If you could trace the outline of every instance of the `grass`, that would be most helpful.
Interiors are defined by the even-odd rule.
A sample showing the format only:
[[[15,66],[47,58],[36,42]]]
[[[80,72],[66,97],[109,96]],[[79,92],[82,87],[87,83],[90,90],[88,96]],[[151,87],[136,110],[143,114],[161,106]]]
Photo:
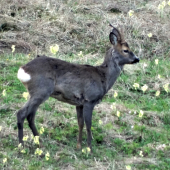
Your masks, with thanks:
[[[170,86],[167,92],[163,85],[169,83],[170,68],[169,55],[170,48],[168,40],[170,37],[168,30],[169,25],[168,20],[170,6],[166,6],[161,16],[159,14],[157,10],[158,2],[152,1],[142,1],[128,2],[126,8],[119,5],[124,1],[118,1],[117,6],[122,13],[114,13],[114,9],[110,10],[109,1],[104,4],[100,3],[77,1],[73,3],[72,0],[56,3],[56,8],[46,9],[45,1],[42,0],[40,4],[38,1],[33,6],[29,3],[27,8],[20,7],[20,10],[15,11],[20,21],[28,21],[32,26],[25,30],[24,38],[31,44],[35,45],[39,53],[49,54],[49,47],[55,43],[59,44],[60,49],[58,54],[54,57],[75,63],[97,65],[102,62],[105,51],[109,44],[108,37],[109,32],[108,21],[118,24],[122,24],[125,31],[125,36],[131,48],[141,59],[140,63],[132,66],[126,66],[114,86],[106,95],[101,103],[95,107],[93,114],[92,131],[93,139],[92,143],[93,149],[93,155],[89,154],[76,149],[78,129],[75,107],[58,101],[52,98],[48,100],[40,106],[36,114],[35,123],[39,131],[43,127],[44,131],[40,136],[40,144],[35,144],[31,137],[31,132],[26,120],[24,123],[24,135],[28,135],[28,139],[25,143],[25,153],[20,152],[24,149],[18,147],[17,127],[16,112],[23,106],[26,101],[22,94],[27,91],[17,78],[17,72],[20,66],[26,63],[35,57],[36,49],[26,54],[17,52],[23,45],[16,44],[16,51],[12,53],[10,43],[7,51],[0,54],[0,127],[2,128],[0,132],[0,169],[26,169],[30,170],[37,169],[62,169],[66,170],[79,169],[129,169],[141,169],[166,170],[170,169],[170,147],[169,143],[170,137],[170,118],[169,114],[170,108]],[[8,38],[9,33],[20,34],[16,30],[3,30],[0,37]],[[134,16],[130,17],[126,14],[130,5],[134,11]],[[86,133],[84,127],[83,138],[83,149],[86,149]],[[44,152],[40,155],[34,153],[38,147]],[[148,88],[144,93],[141,88],[146,84]],[[134,83],[138,83],[140,87],[135,89]],[[49,160],[46,160],[46,153],[49,152]],[[155,97],[156,91],[160,91],[160,95]],[[48,43],[43,46],[44,40],[44,36]],[[152,32],[153,36],[149,38],[147,34]],[[119,94],[114,98],[115,91]],[[153,25],[156,19],[158,25]],[[144,21],[149,18],[152,22]],[[4,13],[9,10],[3,8]],[[158,59],[158,64],[155,63],[155,59]],[[83,55],[78,55],[81,50]],[[142,109],[143,115],[139,116]],[[36,26],[39,20],[39,27]],[[116,113],[120,111],[120,116]],[[56,32],[59,34],[56,38]],[[34,12],[39,9],[38,13]],[[30,10],[29,14],[26,10]],[[41,32],[42,28],[45,30]]]

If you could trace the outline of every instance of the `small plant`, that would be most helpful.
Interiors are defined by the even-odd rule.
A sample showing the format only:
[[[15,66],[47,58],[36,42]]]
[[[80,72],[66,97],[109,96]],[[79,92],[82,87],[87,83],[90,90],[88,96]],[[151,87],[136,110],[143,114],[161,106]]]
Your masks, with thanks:
[[[57,44],[53,46],[50,46],[50,50],[52,54],[56,55],[56,54],[59,50],[59,46]]]
[[[141,87],[141,89],[144,93],[148,88],[148,87],[145,83],[145,85]]]
[[[134,15],[134,11],[132,10],[131,9],[128,13],[130,17]]]
[[[82,149],[82,153],[85,154],[86,157],[88,157],[89,153],[90,155],[91,149],[89,147],[85,147],[87,148]]]
[[[28,100],[29,96],[29,93],[27,92],[23,92],[23,98],[24,96],[25,100]]]

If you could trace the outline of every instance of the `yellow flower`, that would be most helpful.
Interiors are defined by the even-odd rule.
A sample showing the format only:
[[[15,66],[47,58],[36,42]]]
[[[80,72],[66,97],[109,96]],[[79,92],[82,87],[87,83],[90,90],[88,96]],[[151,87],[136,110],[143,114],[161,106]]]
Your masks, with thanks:
[[[133,10],[130,10],[128,13],[130,17],[133,16],[134,12]]]
[[[59,46],[57,44],[53,46],[50,46],[50,49],[51,53],[55,55],[59,50]]]
[[[34,142],[35,144],[39,144],[39,136],[35,136],[34,138]]]
[[[114,102],[110,107],[112,110],[116,110],[116,107]]]
[[[18,148],[21,148],[22,146],[21,142],[18,146]]]
[[[170,1],[169,1],[167,3],[170,7]]]
[[[4,89],[2,93],[2,94],[5,98],[6,94],[6,90]]]
[[[20,151],[22,152],[20,153],[26,153],[25,149],[24,149]]]
[[[158,6],[159,11],[160,10],[164,8],[163,7],[160,3]]]
[[[135,90],[138,88],[139,88],[139,84],[138,83],[134,83],[133,88],[134,86]]]
[[[7,158],[4,158],[3,161],[4,165],[7,161]]]
[[[118,118],[119,116],[120,118],[120,112],[118,110],[116,114]]]
[[[78,56],[83,56],[83,54],[81,50],[80,53],[79,52]]]
[[[82,152],[85,153],[85,149],[82,149]]]
[[[139,115],[140,119],[142,117],[144,113],[142,112],[144,111],[140,110]]]
[[[28,92],[24,92],[23,95],[23,96],[25,99],[26,101],[28,99],[29,95],[29,93]]]
[[[15,45],[13,45],[11,46],[12,52],[12,53],[15,52]]]
[[[30,138],[33,139],[34,139],[34,135],[31,134]]]
[[[168,89],[169,83],[168,83],[163,86],[164,90],[168,93],[169,91],[169,87]]]
[[[155,96],[159,96],[160,95],[160,91],[158,91],[160,90],[156,91]]]
[[[45,156],[45,159],[48,160],[49,160],[50,155],[48,151]]]
[[[148,87],[145,83],[145,85],[141,87],[142,91],[145,92],[148,88]]]
[[[145,62],[143,65],[143,69],[148,66],[147,65]]]
[[[2,130],[2,126],[0,126],[0,132]]]
[[[155,59],[155,64],[158,65],[159,60],[157,59]]]
[[[131,166],[129,165],[127,165],[126,168],[126,170],[131,170]]]
[[[167,6],[166,5],[166,1],[163,1],[162,4],[163,7]]]
[[[43,134],[44,132],[44,128],[42,126],[40,129],[40,134]]]
[[[149,33],[148,36],[150,39],[152,37],[152,33]]]
[[[161,77],[158,73],[158,79],[162,78]]]
[[[43,151],[38,148],[37,148],[35,152],[35,156],[36,154],[40,156],[43,152]]]
[[[118,94],[116,91],[114,94],[114,98],[115,98],[119,95]]]
[[[82,149],[82,152],[86,154],[87,154],[92,150],[88,147],[84,149]]]
[[[103,124],[102,120],[99,120],[99,124],[102,125]]]
[[[88,147],[86,148],[87,152],[90,152],[92,150]]]
[[[27,135],[23,137],[23,141],[27,141],[28,139],[28,135]]]
[[[141,150],[139,154],[142,158],[143,156],[143,152]]]

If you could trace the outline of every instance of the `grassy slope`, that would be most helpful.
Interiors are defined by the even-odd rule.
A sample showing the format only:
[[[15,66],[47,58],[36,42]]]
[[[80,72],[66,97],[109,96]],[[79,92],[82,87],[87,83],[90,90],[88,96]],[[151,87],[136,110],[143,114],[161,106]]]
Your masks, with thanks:
[[[39,107],[36,117],[36,125],[39,130],[43,126],[45,131],[41,136],[41,146],[35,145],[31,139],[31,132],[26,121],[24,124],[24,134],[29,136],[28,140],[25,144],[26,153],[20,153],[19,149],[15,149],[18,145],[16,119],[16,112],[27,101],[22,97],[22,93],[26,91],[24,87],[16,77],[17,71],[20,66],[33,58],[35,51],[31,51],[31,55],[23,54],[11,54],[1,53],[0,58],[0,94],[6,89],[6,96],[0,97],[0,126],[2,126],[0,133],[0,169],[69,169],[124,169],[128,164],[133,169],[170,169],[170,156],[169,158],[170,147],[169,143],[170,137],[170,118],[169,114],[170,108],[170,93],[167,93],[163,87],[167,83],[169,83],[170,68],[169,55],[169,26],[168,20],[170,7],[166,6],[161,18],[157,10],[159,2],[151,1],[141,1],[127,2],[125,7],[121,5],[125,2],[121,1],[114,5],[109,1],[103,3],[92,1],[87,2],[83,1],[60,1],[49,9],[46,9],[45,1],[37,2],[33,5],[31,0],[27,7],[17,11],[17,16],[20,20],[32,23],[24,37],[25,40],[37,47],[38,51],[44,50],[47,55],[49,52],[49,46],[56,43],[60,45],[60,51],[56,57],[67,61],[79,63],[86,63],[94,65],[101,63],[105,51],[109,43],[108,38],[109,30],[107,20],[114,24],[123,24],[126,38],[135,53],[140,56],[141,62],[137,65],[127,66],[114,86],[105,97],[102,103],[95,107],[93,115],[93,124],[92,126],[94,155],[89,155],[76,150],[76,137],[78,133],[78,127],[76,119],[76,113],[74,107],[57,101],[51,98]],[[18,34],[22,32],[9,30],[1,33],[1,39],[11,33]],[[44,153],[40,156],[33,154],[38,146]],[[86,134],[84,128],[83,141],[83,148],[86,148]],[[129,17],[127,13],[132,8],[135,12],[134,17]],[[141,88],[145,84],[149,87],[144,94]],[[50,159],[46,162],[45,157],[46,152],[50,152]],[[139,82],[140,88],[136,90],[132,85]],[[42,10],[41,19],[36,14],[37,10]],[[114,6],[123,12],[121,13],[115,13]],[[144,114],[141,119],[139,115],[140,110],[143,110]],[[154,36],[150,38],[146,35],[151,32]],[[83,52],[83,56],[77,55],[81,49]],[[118,97],[114,98],[114,91],[118,92]],[[7,158],[7,163],[3,164],[3,158]],[[160,94],[157,98],[155,94],[159,90]],[[155,64],[155,59],[159,59],[158,65]],[[43,42],[42,34],[47,41]],[[120,117],[117,116],[117,111],[120,111]],[[44,44],[45,48],[41,45],[41,39]],[[20,49],[16,45],[16,51]],[[29,11],[26,16],[26,9]],[[157,74],[161,75],[160,80]],[[44,27],[44,32],[40,29]],[[27,34],[31,37],[29,40]],[[36,45],[36,41],[40,42]]]

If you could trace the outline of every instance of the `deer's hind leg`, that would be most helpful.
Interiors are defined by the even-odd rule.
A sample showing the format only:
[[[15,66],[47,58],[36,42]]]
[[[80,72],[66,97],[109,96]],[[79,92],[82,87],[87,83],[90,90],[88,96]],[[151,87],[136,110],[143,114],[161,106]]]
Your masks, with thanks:
[[[35,114],[40,104],[47,100],[52,93],[54,88],[53,83],[52,81],[48,81],[48,82],[48,86],[45,86],[41,88],[40,89],[38,85],[38,88],[32,88],[30,92],[30,98],[26,104],[18,111],[17,116],[18,135],[19,139],[19,143],[22,143],[23,145],[23,125],[25,118],[27,118],[29,125],[29,126],[32,131],[34,135],[34,136],[38,136],[38,132],[35,126],[34,120],[35,118]],[[43,83],[46,85],[47,83]],[[34,89],[36,90],[33,90]]]

